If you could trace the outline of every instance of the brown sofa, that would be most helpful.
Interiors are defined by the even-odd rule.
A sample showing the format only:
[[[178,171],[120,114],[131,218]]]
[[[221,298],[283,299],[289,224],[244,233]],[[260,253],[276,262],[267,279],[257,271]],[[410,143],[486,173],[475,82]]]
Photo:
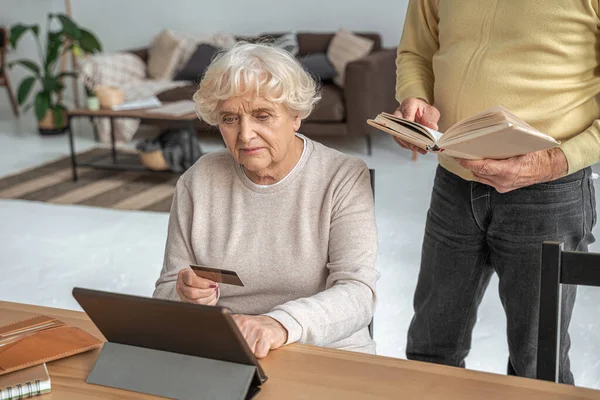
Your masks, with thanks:
[[[340,88],[332,83],[323,83],[322,88],[322,99],[307,120],[303,121],[300,131],[310,137],[333,135],[364,136],[367,141],[368,154],[371,155],[371,145],[370,134],[375,131],[365,121],[383,111],[391,112],[396,108],[395,94],[395,49],[382,49],[380,35],[375,33],[356,33],[375,41],[371,54],[346,65],[345,88]],[[330,33],[298,33],[299,57],[314,53],[325,53],[334,34]],[[191,98],[196,88],[196,84],[164,91],[157,96],[161,101],[174,101]],[[130,51],[147,62],[148,56],[147,47]],[[198,120],[198,131],[213,131],[215,129]],[[261,36],[277,37],[281,34],[270,34]]]

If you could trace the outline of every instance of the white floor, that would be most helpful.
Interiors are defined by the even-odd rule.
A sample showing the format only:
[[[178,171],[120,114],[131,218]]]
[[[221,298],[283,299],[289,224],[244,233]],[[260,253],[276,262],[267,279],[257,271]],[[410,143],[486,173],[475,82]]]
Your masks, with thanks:
[[[0,200],[0,300],[79,309],[71,295],[72,287],[78,286],[150,296],[161,266],[168,214],[162,213],[121,211],[75,206],[61,206],[22,201]],[[375,337],[380,355],[404,357],[407,330],[412,314],[412,298],[418,271],[422,235],[436,161],[432,156],[420,157],[416,163],[387,136],[382,134],[375,137],[373,156],[365,156],[364,141],[323,141],[328,145],[361,157],[376,171],[376,209],[380,239],[378,269],[381,273],[378,289],[379,302],[375,319]],[[0,177],[68,154],[66,137],[39,138],[30,117],[17,121],[0,111]],[[600,328],[600,289],[580,288],[571,328],[573,347],[571,352],[572,366],[578,385],[600,388],[600,338],[596,333]],[[504,374],[507,358],[504,314],[497,295],[497,279],[493,278],[481,307],[473,338],[473,349],[467,360],[468,368]],[[88,130],[82,127],[87,138],[77,138],[77,149],[82,150],[94,144]],[[220,148],[220,140],[203,140],[205,150]],[[600,252],[600,245],[596,244],[591,249]]]

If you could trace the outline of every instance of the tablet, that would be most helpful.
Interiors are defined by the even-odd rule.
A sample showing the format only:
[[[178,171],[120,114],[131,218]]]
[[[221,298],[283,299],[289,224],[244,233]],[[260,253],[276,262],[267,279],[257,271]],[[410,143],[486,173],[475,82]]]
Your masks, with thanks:
[[[228,309],[222,307],[200,305],[79,288],[73,288],[73,295],[92,321],[109,342],[146,348],[254,366],[256,367],[255,382],[259,385],[266,381],[267,377],[233,320]]]

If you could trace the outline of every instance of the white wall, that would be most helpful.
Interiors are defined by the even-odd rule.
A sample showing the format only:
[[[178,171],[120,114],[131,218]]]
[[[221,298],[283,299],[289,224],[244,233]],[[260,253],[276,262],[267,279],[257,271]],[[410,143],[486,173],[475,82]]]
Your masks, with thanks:
[[[382,34],[384,47],[396,46],[400,38],[408,0],[254,0],[101,0],[71,0],[73,17],[80,24],[96,33],[107,52],[147,45],[155,34],[165,27],[191,33],[206,34],[220,31],[235,34],[253,35],[264,32],[305,31],[334,31],[341,27],[351,30],[376,31]],[[0,25],[9,26],[17,22],[45,24],[47,12],[64,12],[64,0],[1,0]],[[24,57],[35,57],[36,51],[33,41],[27,40],[17,52],[9,55],[9,60]],[[0,118],[10,115],[8,102],[4,93],[0,89]],[[24,74],[19,67],[9,71],[15,89]]]
[[[47,14],[51,12],[64,12],[64,2],[61,0],[0,0],[0,25],[8,28],[16,23],[32,24],[36,23],[40,25],[41,30],[45,32],[45,27]],[[8,61],[26,58],[34,60],[38,65],[40,61],[37,48],[30,31],[26,36],[22,38],[18,46],[18,51],[10,51],[7,55]],[[20,67],[16,67],[7,71],[16,96],[19,83],[24,76],[30,75],[30,73]],[[12,113],[5,88],[0,87],[0,118],[12,117]],[[28,114],[33,118],[33,111]]]

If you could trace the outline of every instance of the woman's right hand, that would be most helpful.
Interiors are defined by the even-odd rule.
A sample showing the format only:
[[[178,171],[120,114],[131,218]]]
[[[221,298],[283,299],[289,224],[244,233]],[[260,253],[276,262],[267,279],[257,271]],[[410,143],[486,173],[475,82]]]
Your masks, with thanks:
[[[435,130],[439,129],[437,124],[440,118],[440,113],[437,108],[428,104],[425,100],[418,98],[410,97],[403,100],[399,107],[395,110],[394,115],[405,119],[419,123],[427,127]],[[426,151],[410,143],[394,137],[394,139],[401,147],[424,154],[428,154]]]
[[[180,299],[184,302],[196,304],[209,305],[213,306],[217,304],[219,287],[218,284],[210,280],[197,276],[191,268],[185,268],[179,271],[176,284],[176,289]]]

